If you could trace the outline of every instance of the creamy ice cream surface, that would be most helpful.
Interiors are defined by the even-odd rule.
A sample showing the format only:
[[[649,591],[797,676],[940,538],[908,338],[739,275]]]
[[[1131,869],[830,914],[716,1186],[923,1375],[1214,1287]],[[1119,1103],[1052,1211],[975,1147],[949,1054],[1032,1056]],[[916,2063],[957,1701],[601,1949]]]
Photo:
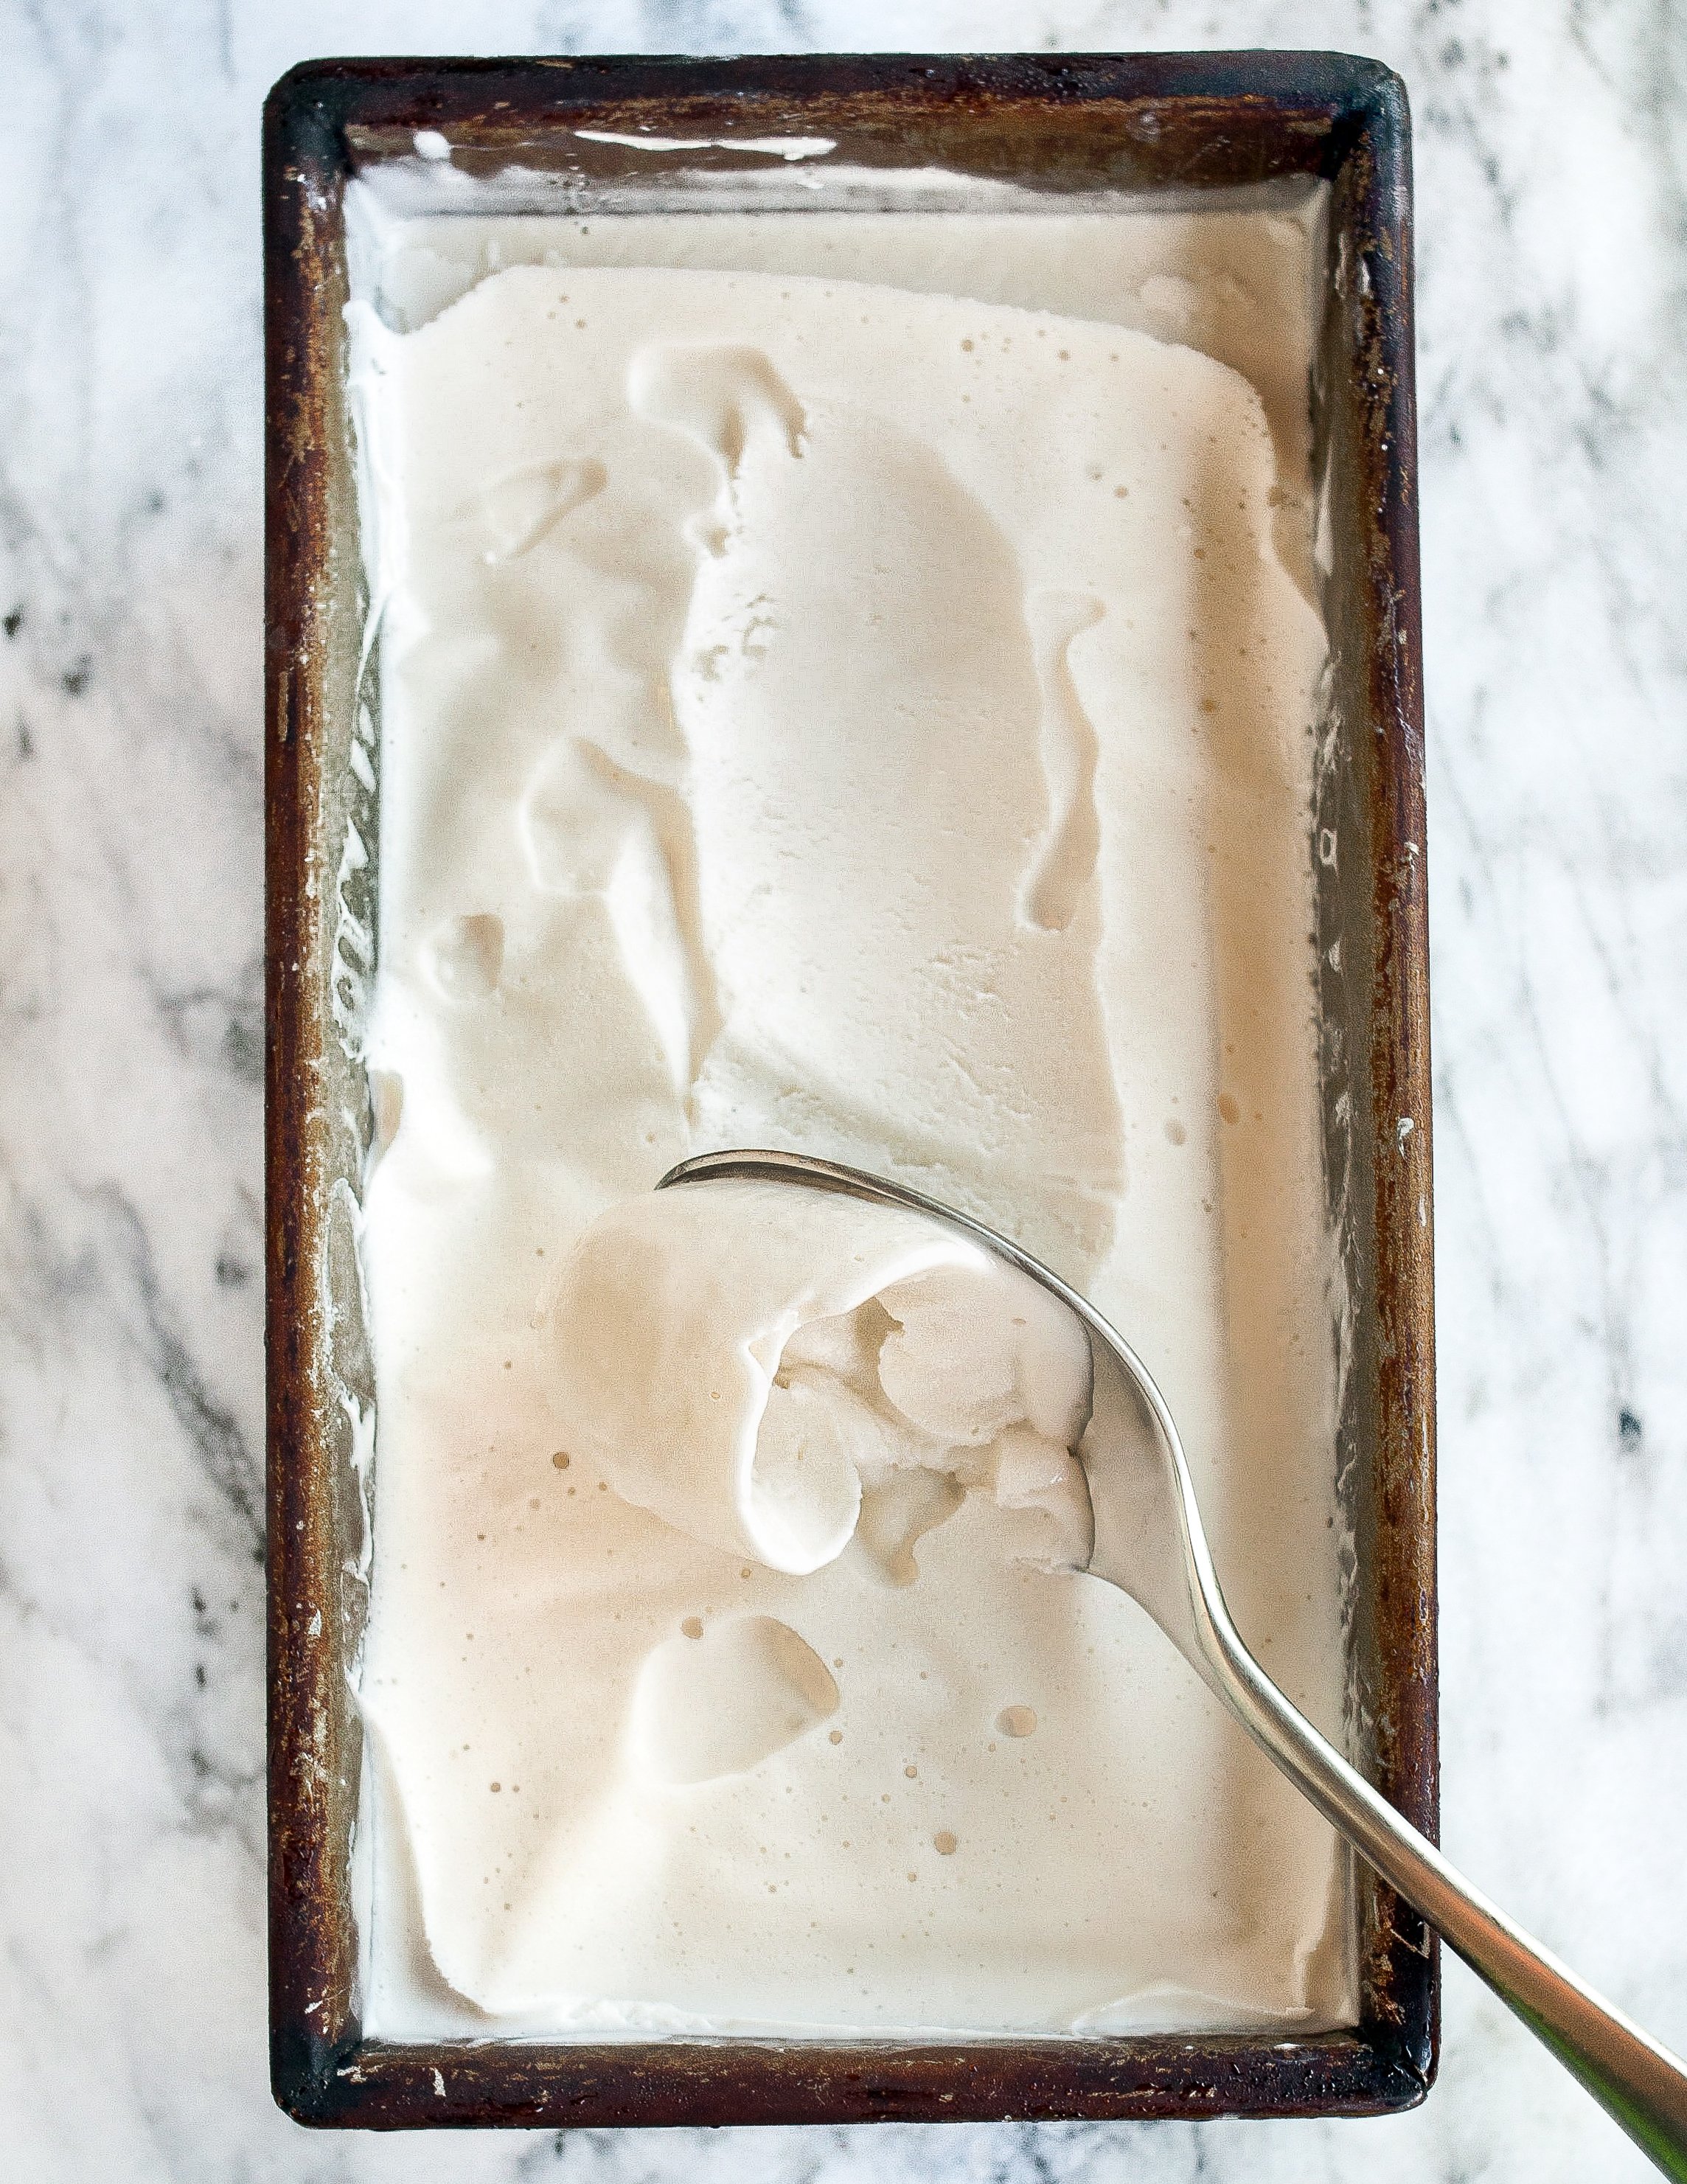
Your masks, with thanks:
[[[815,1573],[856,1542],[900,1583],[915,1581],[917,1534],[952,1513],[969,1487],[1051,1520],[1020,1557],[1055,1568],[1082,1566],[1092,1544],[1086,1485],[1073,1451],[1088,1415],[1090,1359],[1082,1329],[1058,1301],[983,1249],[916,1215],[771,1182],[725,1182],[630,1201],[599,1217],[571,1256],[555,1299],[559,1415],[572,1449],[587,1454],[619,1495],[697,1540],[793,1576]]]
[[[1319,1142],[1309,831],[1323,631],[1310,602],[1305,434],[1281,392],[1309,368],[1308,220],[1255,215],[1258,287],[1199,266],[1139,274],[1127,302],[1166,281],[1187,332],[1222,320],[1257,374],[1116,322],[1058,216],[1016,235],[994,278],[1034,287],[1042,248],[1061,310],[937,292],[941,215],[864,215],[848,277],[791,268],[803,224],[703,214],[617,223],[612,248],[558,219],[550,263],[505,265],[404,332],[355,306],[359,451],[379,633],[379,969],[365,1040],[379,1117],[361,1233],[377,1393],[372,1596],[360,1686],[371,1752],[364,1832],[371,1889],[365,2021],[379,2034],[743,2027],[794,2031],[1335,2024],[1353,2007],[1343,1857],[1127,1600],[1080,1576],[1089,1513],[1072,1446],[1087,1410],[1088,1350],[1047,1295],[961,1238],[890,1210],[768,1184],[649,1190],[672,1162],[713,1145],[785,1145],[902,1177],[1017,1235],[1116,1318],[1161,1379],[1190,1444],[1238,1620],[1290,1694],[1333,1729],[1343,1691],[1330,1268]]]

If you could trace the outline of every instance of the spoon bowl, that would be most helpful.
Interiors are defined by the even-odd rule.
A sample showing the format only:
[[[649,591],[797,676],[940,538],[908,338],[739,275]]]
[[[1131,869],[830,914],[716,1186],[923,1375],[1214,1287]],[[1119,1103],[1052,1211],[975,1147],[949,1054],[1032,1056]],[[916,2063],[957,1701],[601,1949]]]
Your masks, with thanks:
[[[1094,1371],[1092,1415],[1080,1446],[1095,1518],[1094,1548],[1085,1570],[1134,1597],[1278,1769],[1550,2048],[1666,2175],[1687,2184],[1687,2067],[1507,1918],[1450,1864],[1285,1697],[1244,1646],[1226,1607],[1176,1423],[1150,1371],[1121,1334],[1081,1295],[1021,1246],[976,1218],[888,1178],[809,1156],[760,1149],[704,1154],[670,1170],[658,1189],[729,1178],[779,1181],[920,1212],[981,1243],[1065,1302],[1088,1334]]]

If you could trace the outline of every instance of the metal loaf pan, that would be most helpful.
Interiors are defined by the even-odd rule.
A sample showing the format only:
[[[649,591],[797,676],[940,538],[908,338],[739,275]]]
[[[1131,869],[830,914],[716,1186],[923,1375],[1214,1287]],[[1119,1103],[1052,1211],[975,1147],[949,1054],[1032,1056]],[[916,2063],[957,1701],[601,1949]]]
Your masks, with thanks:
[[[301,2122],[344,2126],[638,2125],[1372,2114],[1414,2105],[1434,2076],[1438,2031],[1437,1956],[1421,1921],[1366,1872],[1357,1880],[1362,2005],[1356,2030],[1308,2036],[992,2038],[958,2043],[704,2038],[394,2046],[362,2036],[350,1856],[360,1769],[360,1730],[348,1676],[362,1629],[364,1519],[346,1390],[368,1401],[352,1222],[367,1137],[368,1092],[337,1026],[370,968],[376,866],[345,855],[348,838],[376,843],[376,794],[348,764],[365,626],[345,389],[346,182],[438,131],[459,170],[492,176],[513,165],[589,196],[600,214],[649,184],[651,157],[572,132],[824,135],[857,168],[938,168],[1054,191],[1192,194],[1314,175],[1330,183],[1328,288],[1315,398],[1315,437],[1328,510],[1333,737],[1313,824],[1339,837],[1341,857],[1318,866],[1327,1167],[1354,1316],[1337,1462],[1353,1536],[1350,1738],[1356,1761],[1416,1824],[1433,1833],[1437,1815],[1429,1089],[1408,126],[1402,86],[1374,62],[1322,53],[1238,53],[1147,56],[331,62],[303,65],[276,86],[264,121],[267,404],[266,719],[270,1900],[271,2053],[276,2097]],[[708,148],[674,157],[726,184],[766,159]]]

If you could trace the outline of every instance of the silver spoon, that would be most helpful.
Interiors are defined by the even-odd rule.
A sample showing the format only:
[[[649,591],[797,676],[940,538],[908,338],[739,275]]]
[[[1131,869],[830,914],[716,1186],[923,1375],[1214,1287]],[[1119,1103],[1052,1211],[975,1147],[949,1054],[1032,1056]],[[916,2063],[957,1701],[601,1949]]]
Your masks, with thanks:
[[[1087,1328],[1095,1366],[1093,1416],[1082,1448],[1095,1518],[1094,1547],[1086,1570],[1135,1598],[1283,1774],[1549,2048],[1668,2176],[1687,2182],[1687,2067],[1522,1930],[1467,1881],[1312,1727],[1263,1672],[1239,1639],[1222,1597],[1176,1424],[1155,1382],[1127,1343],[1087,1301],[1020,1246],[975,1219],[912,1190],[856,1169],[795,1154],[749,1149],[704,1155],[673,1167],[657,1188],[726,1178],[782,1181],[849,1195],[926,1214],[985,1245],[1058,1297]]]

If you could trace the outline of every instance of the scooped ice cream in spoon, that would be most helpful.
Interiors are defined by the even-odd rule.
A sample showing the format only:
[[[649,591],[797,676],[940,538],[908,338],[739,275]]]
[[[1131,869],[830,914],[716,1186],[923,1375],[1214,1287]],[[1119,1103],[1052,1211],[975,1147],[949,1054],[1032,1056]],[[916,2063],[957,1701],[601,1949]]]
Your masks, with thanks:
[[[815,1571],[858,1541],[894,1562],[964,1493],[983,1492],[1022,1517],[1022,1559],[1052,1571],[1083,1571],[1133,1596],[1284,1774],[1518,2014],[1668,2176],[1687,2179],[1687,2070],[1475,1891],[1288,1701],[1243,1646],[1225,1606],[1175,1423],[1154,1380],[1126,1341],[1087,1301],[1008,1238],[916,1191],[862,1172],[793,1154],[749,1150],[707,1155],[674,1168],[653,1197],[613,1208],[578,1245],[557,1303],[565,1405],[619,1493],[687,1533],[795,1575]]]

